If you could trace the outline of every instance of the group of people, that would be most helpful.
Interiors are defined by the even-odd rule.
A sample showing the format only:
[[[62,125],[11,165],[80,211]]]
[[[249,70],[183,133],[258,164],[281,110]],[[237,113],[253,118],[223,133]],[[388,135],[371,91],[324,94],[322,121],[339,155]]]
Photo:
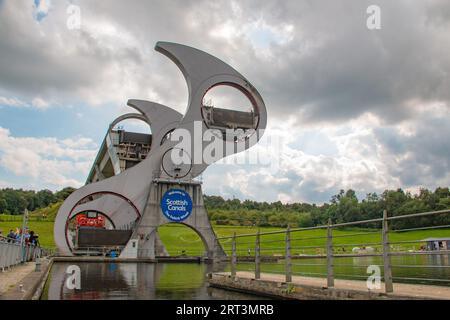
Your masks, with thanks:
[[[26,245],[40,246],[39,245],[38,234],[31,230],[31,232],[28,228],[23,231],[22,229],[18,228],[15,231],[11,229],[6,238],[11,242],[21,243],[22,239],[23,239]]]

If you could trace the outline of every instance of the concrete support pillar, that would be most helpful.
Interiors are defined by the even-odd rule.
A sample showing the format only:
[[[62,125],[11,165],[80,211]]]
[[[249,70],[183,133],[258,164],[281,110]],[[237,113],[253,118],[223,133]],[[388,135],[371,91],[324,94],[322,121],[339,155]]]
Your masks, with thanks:
[[[206,209],[203,202],[203,195],[201,185],[197,183],[187,184],[178,184],[174,182],[155,182],[150,185],[150,190],[145,210],[134,231],[131,239],[137,239],[139,242],[139,258],[145,258],[154,259],[158,252],[155,244],[157,244],[157,228],[162,225],[173,222],[164,216],[160,207],[160,203],[163,196],[169,189],[181,189],[187,192],[190,196],[192,200],[192,211],[188,218],[180,223],[194,230],[200,237],[205,247],[206,257],[209,259],[226,257],[226,255],[217,239],[208,217]]]

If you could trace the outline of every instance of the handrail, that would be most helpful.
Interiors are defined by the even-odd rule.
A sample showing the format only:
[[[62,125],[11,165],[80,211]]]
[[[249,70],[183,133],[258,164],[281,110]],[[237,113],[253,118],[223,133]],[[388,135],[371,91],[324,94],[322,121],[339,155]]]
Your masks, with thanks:
[[[326,273],[322,273],[326,278],[328,288],[334,287],[334,277],[350,277],[368,279],[368,275],[358,275],[359,269],[371,267],[383,269],[383,275],[378,276],[383,279],[386,293],[394,292],[393,280],[398,279],[406,280],[414,278],[399,277],[402,273],[398,269],[422,267],[426,270],[437,270],[448,271],[450,265],[434,265],[430,263],[423,265],[406,265],[402,263],[395,264],[391,263],[392,257],[403,256],[417,256],[422,255],[433,256],[450,254],[450,241],[443,237],[440,244],[429,243],[434,239],[410,240],[400,238],[390,241],[389,236],[394,233],[400,236],[399,232],[406,231],[449,228],[444,219],[441,226],[429,223],[433,226],[391,230],[388,222],[427,216],[450,213],[450,209],[388,217],[386,209],[382,212],[384,217],[350,222],[332,224],[330,220],[327,225],[279,230],[249,234],[235,234],[231,236],[218,237],[217,244],[221,240],[232,239],[231,244],[231,276],[236,277],[237,263],[242,264],[240,257],[252,257],[254,252],[254,262],[245,262],[245,264],[254,264],[255,279],[259,279],[262,261],[261,251],[272,255],[265,256],[277,259],[273,262],[263,264],[280,266],[271,273],[280,273],[279,268],[284,271],[286,282],[291,282],[292,275],[299,274],[319,274],[312,272],[298,272],[300,267],[326,267]],[[371,227],[372,231],[340,234],[332,234],[339,228],[374,223],[380,223],[381,229]],[[364,264],[357,263],[350,264],[345,261],[338,262],[339,258],[356,258],[375,257],[382,259],[382,263],[376,261],[372,264],[366,261],[360,261]],[[292,263],[292,259],[301,257],[326,259],[323,264],[319,263]],[[292,234],[310,230],[324,230],[326,233],[302,237],[302,233],[293,238]],[[335,274],[335,269],[340,272],[342,267],[356,268],[354,275]],[[341,238],[365,234],[374,235],[351,242]],[[286,239],[271,238],[264,241],[264,236],[286,234]],[[415,278],[419,280],[440,281],[442,280],[427,278]],[[426,247],[422,246],[417,251],[415,244],[422,244],[427,242]],[[349,254],[345,253],[345,247],[354,247]],[[245,242],[237,241],[237,239],[255,237]],[[297,245],[301,241],[306,244],[301,246]],[[253,243],[255,245],[254,250],[250,250]],[[393,271],[399,272],[400,274],[393,275]],[[337,241],[333,238],[343,239]],[[244,246],[247,250],[240,249]],[[281,246],[284,241],[285,247]],[[308,240],[318,240],[308,242]],[[295,271],[291,267],[296,267]]]
[[[312,227],[292,228],[290,230],[291,234],[293,232],[322,229],[333,228],[348,227],[346,226],[358,225],[377,222],[382,222],[384,218],[374,218],[376,219],[371,219],[355,221],[351,222],[340,223],[327,225],[321,225]],[[444,209],[446,210],[431,211],[427,212],[410,214],[388,217],[385,219],[389,221],[394,220],[405,219],[418,217],[431,215],[436,214],[450,213],[450,209]],[[259,232],[260,236],[278,234],[282,234],[286,233],[286,230],[278,230],[280,231]],[[245,234],[235,235],[236,238],[251,237],[255,237],[256,233],[252,234]],[[232,239],[234,236],[227,236],[223,237],[217,237],[218,240],[228,239]],[[398,232],[402,230],[393,230],[390,232]]]
[[[48,256],[49,250],[33,244],[21,242],[20,240],[16,239],[9,238],[4,236],[0,236],[0,270],[3,271],[21,263],[35,260],[43,256]]]

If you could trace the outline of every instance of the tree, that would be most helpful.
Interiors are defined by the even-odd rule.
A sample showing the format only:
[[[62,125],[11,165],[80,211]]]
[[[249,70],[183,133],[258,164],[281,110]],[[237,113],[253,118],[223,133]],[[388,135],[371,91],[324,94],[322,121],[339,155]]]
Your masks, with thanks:
[[[450,191],[448,187],[447,188],[443,188],[439,187],[434,192],[436,196],[440,199],[445,198],[450,198]]]
[[[63,201],[73,193],[76,189],[72,187],[67,187],[55,193],[56,200]]]
[[[0,198],[0,214],[4,214],[7,209],[7,203],[5,199]]]
[[[39,207],[45,207],[52,203],[56,202],[57,200],[57,199],[53,193],[49,190],[42,190],[37,193],[37,201],[39,205]]]

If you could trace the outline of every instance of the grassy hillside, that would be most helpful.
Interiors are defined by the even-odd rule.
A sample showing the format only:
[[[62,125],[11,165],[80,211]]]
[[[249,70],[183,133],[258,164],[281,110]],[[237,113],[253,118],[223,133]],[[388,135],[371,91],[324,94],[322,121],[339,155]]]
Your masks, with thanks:
[[[200,254],[203,250],[203,245],[200,239],[194,231],[182,225],[173,224],[163,226],[159,228],[160,236],[171,255],[179,255],[183,249],[188,254]],[[344,230],[334,230],[332,234],[336,237],[333,241],[337,253],[349,253],[353,247],[365,245],[380,249],[375,245],[381,243],[381,230],[353,229],[346,229]],[[304,254],[325,253],[325,242],[326,230],[309,230],[291,234],[291,238],[292,254]],[[450,237],[450,229],[444,229],[440,230],[434,230],[403,232],[392,232],[390,235],[390,242],[421,240],[430,237]],[[277,254],[283,254],[285,234],[277,234],[275,235],[267,235],[261,237],[261,246],[262,254],[268,255]],[[220,226],[214,225],[214,229],[218,237],[223,237],[232,236],[235,231],[237,235],[246,234],[253,234],[257,232],[257,228],[253,227]],[[255,241],[255,237],[246,237],[244,238],[237,238],[237,249],[241,255],[246,255],[249,248],[254,254]],[[404,250],[419,249],[421,243],[413,244],[393,244],[393,250]],[[231,251],[231,239],[226,239],[220,242],[228,253]],[[268,227],[259,229],[262,232],[267,232],[280,230],[284,229]],[[323,248],[300,248],[303,247],[311,247],[320,246]],[[371,234],[361,234],[369,232]]]
[[[202,241],[194,231],[182,225],[170,224],[159,228],[160,236],[171,255],[180,255],[183,250],[189,255],[200,255],[204,251]],[[381,234],[380,230],[347,229],[347,230],[333,230],[335,250],[339,253],[350,252],[353,247],[365,244],[381,243]],[[292,254],[317,253],[324,253],[325,239],[325,230],[310,230],[292,234]],[[421,240],[430,237],[450,237],[450,229],[403,232],[394,232],[390,234],[390,242]],[[39,234],[41,245],[50,248],[54,248],[53,233],[53,221],[31,221],[29,224],[30,228]],[[266,255],[283,254],[285,234],[261,236],[262,248],[262,253]],[[257,227],[221,226],[214,225],[214,230],[219,237],[232,236],[235,231],[237,235],[257,233]],[[255,237],[246,237],[237,239],[237,248],[242,255],[246,255],[249,249],[254,252]],[[20,222],[0,222],[0,229],[5,234],[10,230],[20,226]],[[419,249],[420,243],[415,244],[393,244],[395,250]],[[231,248],[231,239],[220,241],[228,253]],[[259,229],[262,232],[281,230],[280,228],[267,227]],[[321,246],[324,248],[300,248],[307,246]],[[273,242],[281,239],[281,242]],[[369,245],[378,248],[376,245]],[[370,234],[360,234],[370,232]]]
[[[44,208],[38,209],[30,213],[30,217],[42,218],[45,214],[47,220],[55,221],[54,220],[58,212],[58,211],[61,206],[63,202],[59,201]]]

